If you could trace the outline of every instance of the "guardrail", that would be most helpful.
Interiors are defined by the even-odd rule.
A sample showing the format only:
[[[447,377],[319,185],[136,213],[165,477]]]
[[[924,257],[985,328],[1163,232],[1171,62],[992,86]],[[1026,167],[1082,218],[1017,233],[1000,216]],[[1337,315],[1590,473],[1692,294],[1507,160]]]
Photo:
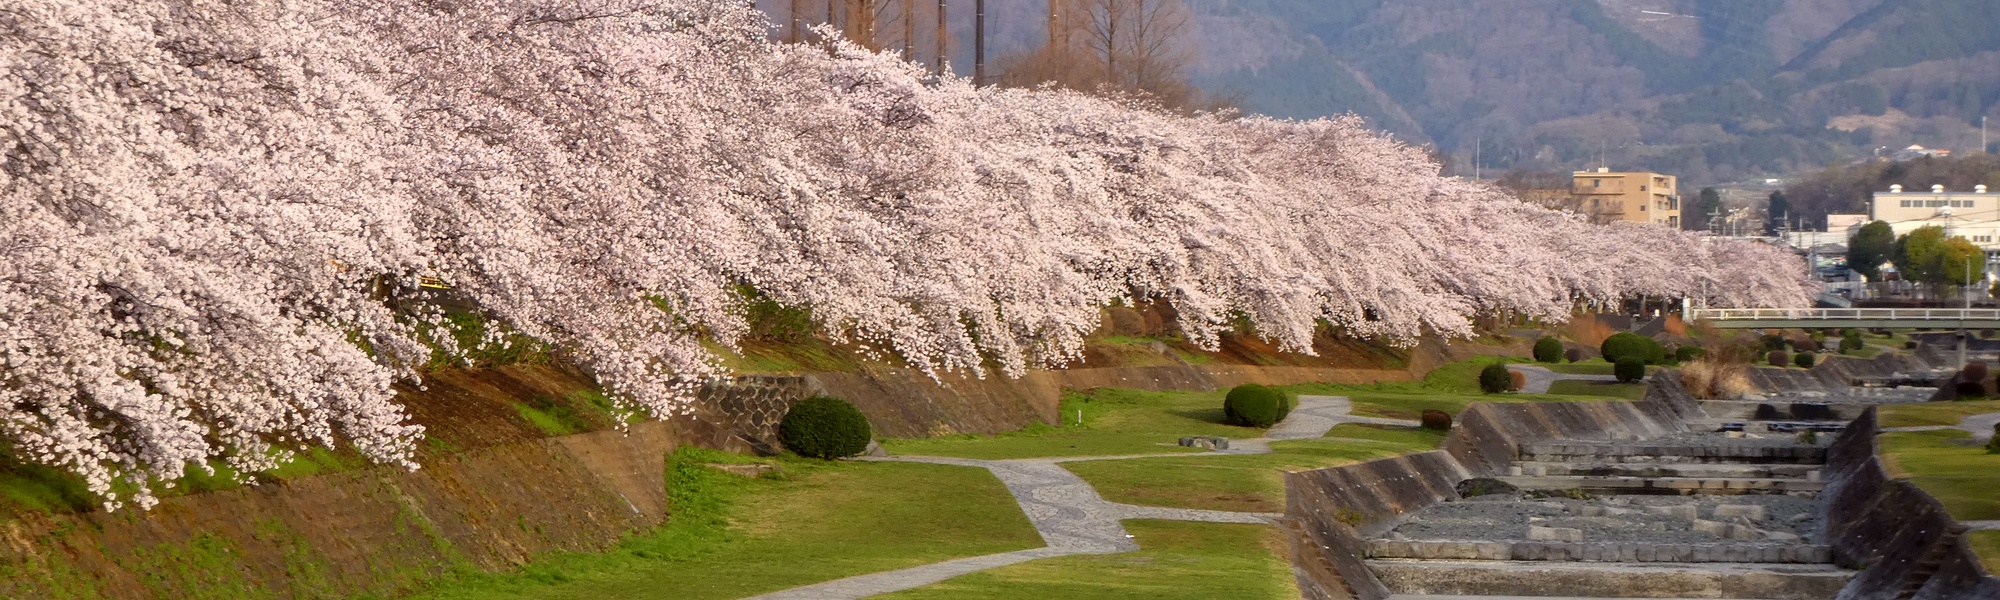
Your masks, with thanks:
[[[1847,321],[1920,321],[1943,322],[2000,320],[2000,309],[1971,309],[1826,308],[1822,309],[1695,309],[1687,312],[1687,320],[1707,320],[1719,322],[1736,321],[1793,321],[1806,320]]]

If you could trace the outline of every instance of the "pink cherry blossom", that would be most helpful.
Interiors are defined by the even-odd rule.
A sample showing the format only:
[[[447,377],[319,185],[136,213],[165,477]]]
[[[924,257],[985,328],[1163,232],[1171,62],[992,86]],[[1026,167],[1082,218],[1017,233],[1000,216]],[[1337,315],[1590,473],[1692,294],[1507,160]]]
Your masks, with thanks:
[[[1470,336],[1472,316],[1501,313],[1560,320],[1582,305],[1633,296],[1698,297],[1716,306],[1796,306],[1811,289],[1800,260],[1780,250],[1644,226],[1605,227],[1523,203],[1485,185],[1442,176],[1420,150],[1368,130],[1354,117],[1303,121],[1161,112],[1138,100],[1096,98],[1066,91],[979,88],[843,42],[791,46],[767,40],[767,23],[743,2],[720,0],[442,0],[418,3],[335,0],[15,0],[0,13],[0,433],[22,457],[78,472],[111,505],[155,502],[145,485],[220,460],[245,471],[271,468],[304,446],[348,444],[374,460],[407,465],[421,432],[396,402],[392,382],[415,379],[431,353],[428,331],[443,314],[420,279],[449,281],[451,297],[587,369],[626,407],[660,416],[685,411],[693,387],[723,372],[703,342],[734,346],[746,330],[741,286],[812,312],[822,334],[934,372],[1062,366],[1076,361],[1104,306],[1116,301],[1171,300],[1190,339],[1212,348],[1240,315],[1281,348],[1307,353],[1322,322],[1356,336],[1406,341],[1428,332]]]

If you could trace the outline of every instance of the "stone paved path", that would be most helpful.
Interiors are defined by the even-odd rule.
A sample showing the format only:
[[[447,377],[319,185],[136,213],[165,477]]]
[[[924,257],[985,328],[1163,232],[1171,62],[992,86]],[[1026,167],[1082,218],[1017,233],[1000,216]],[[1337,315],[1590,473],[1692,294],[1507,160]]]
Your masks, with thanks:
[[[854,600],[928,585],[966,574],[1038,559],[1069,555],[1131,552],[1140,549],[1120,523],[1127,519],[1155,519],[1225,523],[1270,524],[1283,515],[1275,513],[1250,513],[1141,506],[1106,501],[1085,481],[1059,465],[1064,462],[1162,457],[1179,457],[1268,453],[1270,440],[1320,438],[1339,423],[1366,423],[1417,426],[1418,422],[1351,416],[1352,404],[1346,397],[1300,396],[1300,405],[1264,438],[1231,441],[1230,450],[1197,454],[1182,453],[1124,456],[1057,457],[1007,460],[982,460],[946,457],[912,456],[865,458],[860,460],[930,463],[985,468],[1001,480],[1047,545],[1043,548],[966,558],[899,570],[851,577],[758,596],[750,600]]]
[[[1582,381],[1617,382],[1617,377],[1608,375],[1568,374],[1555,372],[1543,367],[1529,365],[1509,364],[1509,370],[1522,373],[1526,381],[1520,393],[1548,393],[1552,384],[1557,381],[1569,380]]]
[[[1958,425],[1944,426],[1923,426],[1883,428],[1883,431],[1898,432],[1923,431],[1932,431],[1950,429],[1959,429],[1969,432],[1977,443],[1984,443],[1993,437],[1995,424],[2000,423],[2000,412],[1963,417]]]
[[[1960,521],[1959,523],[1967,526],[1973,530],[2000,530],[2000,520],[1974,520],[1972,521]]]

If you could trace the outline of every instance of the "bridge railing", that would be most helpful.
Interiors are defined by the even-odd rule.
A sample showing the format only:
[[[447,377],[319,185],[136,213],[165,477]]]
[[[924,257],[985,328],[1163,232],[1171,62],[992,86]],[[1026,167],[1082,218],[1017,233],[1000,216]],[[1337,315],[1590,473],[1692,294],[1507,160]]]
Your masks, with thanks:
[[[1862,308],[1814,308],[1810,309],[1701,309],[1689,310],[1687,320],[1736,321],[1802,320],[1851,321],[1859,320],[1878,321],[1932,321],[1937,322],[1971,320],[2000,320],[2000,309]]]

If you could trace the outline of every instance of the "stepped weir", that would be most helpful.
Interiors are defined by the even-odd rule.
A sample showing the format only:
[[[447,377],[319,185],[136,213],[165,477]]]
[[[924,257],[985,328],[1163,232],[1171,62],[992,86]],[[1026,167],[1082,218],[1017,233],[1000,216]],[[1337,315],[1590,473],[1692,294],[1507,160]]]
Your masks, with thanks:
[[[1863,388],[1840,380],[1879,370],[1910,370],[1905,357],[1866,361],[1839,358],[1817,379],[1788,374],[1784,392],[1730,401],[1698,401],[1671,375],[1654,378],[1641,402],[1478,404],[1464,412],[1442,451],[1290,475],[1287,480],[1296,572],[1305,597],[1317,599],[1401,600],[1565,598],[1715,598],[1740,600],[1965,599],[2000,597],[2000,581],[1984,574],[1940,504],[1906,482],[1890,481],[1874,456],[1874,404],[1923,401],[1935,388]]]

